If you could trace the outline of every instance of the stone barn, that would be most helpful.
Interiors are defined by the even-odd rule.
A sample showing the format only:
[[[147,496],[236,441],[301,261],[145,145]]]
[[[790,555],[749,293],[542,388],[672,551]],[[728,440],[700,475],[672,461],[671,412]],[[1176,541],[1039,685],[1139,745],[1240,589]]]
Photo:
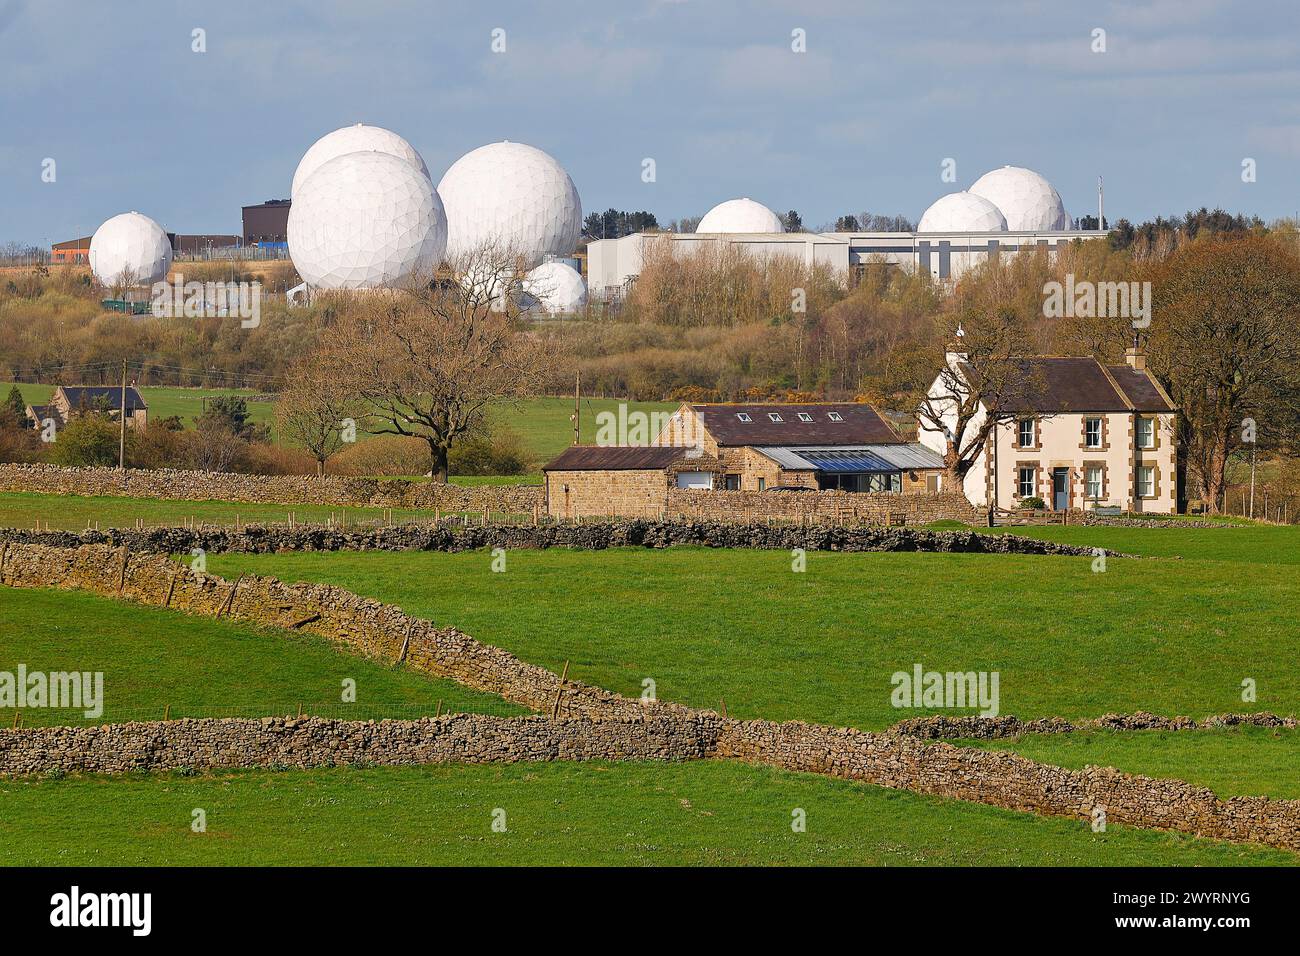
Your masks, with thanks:
[[[553,517],[567,519],[594,515],[627,517],[658,518],[666,514],[668,489],[681,477],[711,489],[716,464],[688,458],[689,448],[668,446],[575,446],[570,447],[543,467],[547,514]]]

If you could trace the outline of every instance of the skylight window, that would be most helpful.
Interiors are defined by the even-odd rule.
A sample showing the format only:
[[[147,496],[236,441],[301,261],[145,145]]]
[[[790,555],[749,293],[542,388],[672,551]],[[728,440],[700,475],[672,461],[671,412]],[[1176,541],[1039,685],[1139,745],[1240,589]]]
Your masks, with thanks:
[[[800,412],[802,413],[798,413],[798,417],[801,422],[805,422],[810,423],[814,420],[811,414],[804,412]]]
[[[751,416],[747,413],[740,412],[742,413],[737,413],[738,420],[742,422],[747,423],[752,421]]]
[[[830,421],[835,422],[842,422],[843,418],[841,414],[833,411],[828,413],[828,417]]]
[[[778,423],[783,421],[782,416],[778,413],[773,412],[769,413],[769,417],[772,422]]]

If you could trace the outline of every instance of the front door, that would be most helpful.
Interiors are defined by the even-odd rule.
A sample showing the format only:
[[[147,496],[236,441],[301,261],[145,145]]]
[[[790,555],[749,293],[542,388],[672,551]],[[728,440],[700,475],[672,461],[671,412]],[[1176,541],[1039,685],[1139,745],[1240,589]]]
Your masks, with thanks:
[[[1055,468],[1052,473],[1053,501],[1052,505],[1055,510],[1062,511],[1067,510],[1069,497],[1068,490],[1069,468]]]

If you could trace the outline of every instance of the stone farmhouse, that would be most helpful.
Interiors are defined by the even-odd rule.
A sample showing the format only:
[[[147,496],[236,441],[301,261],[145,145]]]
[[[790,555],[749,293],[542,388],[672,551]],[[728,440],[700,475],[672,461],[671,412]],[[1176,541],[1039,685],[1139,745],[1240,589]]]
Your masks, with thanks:
[[[548,514],[559,517],[600,514],[657,516],[667,512],[670,490],[781,492],[832,490],[856,493],[902,494],[938,492],[943,465],[941,457],[920,443],[908,442],[867,403],[800,403],[682,404],[649,446],[572,446],[544,467]]]
[[[1176,447],[1177,409],[1147,368],[1144,354],[1134,347],[1127,351],[1125,364],[1106,365],[1090,357],[1034,357],[1023,360],[1025,377],[1034,383],[1034,399],[1001,409],[1000,421],[966,477],[963,492],[976,507],[1017,508],[1025,498],[1040,497],[1049,510],[1113,508],[1136,512],[1174,513],[1179,503]],[[952,381],[970,381],[964,352],[948,352],[948,364],[956,376],[938,375],[930,389],[932,403],[948,406],[941,419],[949,432],[957,425]],[[918,431],[919,441],[940,456],[945,451],[946,435],[922,422]],[[983,407],[968,427],[977,430],[989,414]]]
[[[42,427],[43,420],[52,419],[61,427],[78,414],[89,411],[103,412],[115,421],[119,420],[122,412],[122,388],[118,386],[58,386],[48,403],[41,405],[29,405],[26,409],[27,416],[34,421],[37,428]],[[143,429],[147,424],[148,406],[135,387],[129,385],[125,390],[128,427]]]

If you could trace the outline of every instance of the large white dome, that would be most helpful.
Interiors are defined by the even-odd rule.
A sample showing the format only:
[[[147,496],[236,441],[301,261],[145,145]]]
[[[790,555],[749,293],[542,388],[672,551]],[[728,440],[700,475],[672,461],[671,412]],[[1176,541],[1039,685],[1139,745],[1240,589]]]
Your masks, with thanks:
[[[419,153],[401,136],[387,129],[358,123],[352,126],[342,128],[325,135],[314,143],[302,157],[294,174],[291,187],[291,197],[296,196],[299,188],[309,175],[325,163],[339,156],[358,151],[373,151],[390,154],[408,162],[421,171],[426,178],[431,178],[427,168]]]
[[[780,233],[785,231],[782,219],[767,207],[748,198],[740,198],[722,202],[708,211],[696,227],[696,233]]]
[[[448,259],[452,262],[488,248],[523,257],[528,267],[538,264],[545,255],[568,255],[575,249],[582,226],[581,200],[573,181],[563,167],[545,151],[521,143],[503,142],[482,146],[461,157],[448,170],[437,187],[448,217]]]
[[[570,265],[559,261],[546,262],[530,271],[522,283],[523,291],[537,303],[537,308],[549,314],[567,314],[580,311],[585,304],[587,295],[586,286],[579,272]]]
[[[104,285],[111,286],[125,280],[126,285],[151,285],[165,278],[172,261],[172,246],[165,232],[157,222],[137,212],[133,211],[114,216],[103,223],[92,236],[89,251],[89,262],[93,273]]]
[[[941,197],[926,210],[917,226],[917,232],[980,232],[1003,231],[1007,230],[1007,220],[997,206],[985,198],[966,192],[959,191]]]
[[[1005,166],[987,173],[970,186],[969,192],[989,200],[1004,214],[1009,231],[1049,231],[1069,228],[1070,221],[1059,195],[1050,182],[1034,171],[1019,167]]]
[[[429,179],[409,162],[387,153],[368,151],[341,155],[320,166],[302,183],[290,209],[287,234],[290,256],[303,279],[312,287],[323,289],[364,289],[396,286],[416,273],[433,274],[446,248],[446,217],[442,204]]]

